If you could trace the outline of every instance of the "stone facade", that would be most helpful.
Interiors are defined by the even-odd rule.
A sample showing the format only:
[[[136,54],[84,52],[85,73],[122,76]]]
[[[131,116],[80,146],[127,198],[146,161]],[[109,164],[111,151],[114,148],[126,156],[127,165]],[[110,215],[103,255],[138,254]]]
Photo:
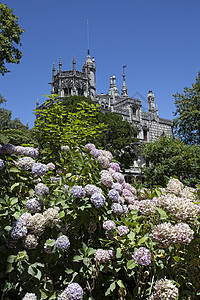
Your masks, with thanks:
[[[59,66],[59,70],[55,74],[55,64],[53,65],[52,76],[52,81],[51,83],[52,87],[51,94],[58,94],[60,98],[75,95],[82,95],[92,98],[94,102],[100,104],[101,108],[103,112],[110,111],[120,114],[122,118],[130,123],[136,128],[137,132],[135,136],[137,138],[141,141],[145,141],[149,142],[153,141],[160,136],[172,136],[172,121],[170,120],[159,117],[157,105],[155,105],[155,97],[151,90],[149,91],[147,96],[148,106],[148,111],[143,111],[141,101],[140,99],[130,97],[129,98],[125,80],[124,65],[123,70],[123,83],[121,91],[121,97],[116,84],[116,79],[115,75],[110,77],[110,87],[107,94],[97,94],[95,75],[96,74],[95,59],[90,57],[89,51],[81,72],[76,70],[76,65],[75,58],[73,58],[73,70],[66,71],[62,71],[62,62],[60,57]]]

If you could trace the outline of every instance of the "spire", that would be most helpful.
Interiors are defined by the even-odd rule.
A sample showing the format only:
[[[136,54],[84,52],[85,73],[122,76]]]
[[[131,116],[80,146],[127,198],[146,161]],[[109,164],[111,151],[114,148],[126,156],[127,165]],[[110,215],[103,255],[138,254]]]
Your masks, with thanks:
[[[123,83],[121,93],[121,97],[123,98],[128,96],[128,95],[125,79],[125,75],[124,70],[126,67],[126,65],[124,65],[123,68]]]
[[[27,119],[26,126],[28,128],[29,128],[28,121]]]
[[[60,56],[59,63],[59,73],[61,76],[62,68],[62,63],[61,58]]]
[[[75,75],[76,71],[76,65],[75,56],[73,56],[73,72]]]
[[[156,115],[159,116],[158,112],[158,108],[156,103]]]
[[[55,63],[53,63],[52,74],[53,79],[54,79],[55,73]]]
[[[113,77],[111,75],[110,80],[110,88],[114,87],[113,86]]]
[[[37,110],[39,106],[39,102],[37,97],[36,108]]]

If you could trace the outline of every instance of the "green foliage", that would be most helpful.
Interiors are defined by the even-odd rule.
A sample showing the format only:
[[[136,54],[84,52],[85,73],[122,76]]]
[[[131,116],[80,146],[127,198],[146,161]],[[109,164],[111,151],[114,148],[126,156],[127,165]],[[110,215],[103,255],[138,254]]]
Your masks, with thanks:
[[[13,14],[13,10],[8,8],[6,4],[1,4],[0,2],[0,72],[3,76],[4,74],[10,71],[6,68],[5,63],[19,63],[22,56],[21,52],[18,48],[18,46],[21,46],[20,39],[21,39],[21,35],[24,31],[25,30],[21,29],[18,23],[18,17]]]
[[[110,112],[104,113],[101,112],[99,106],[95,105],[93,101],[89,98],[79,96],[75,96],[64,98],[61,102],[56,102],[56,94],[54,97],[50,98],[54,105],[49,107],[47,103],[46,109],[38,110],[36,111],[36,115],[41,117],[36,120],[36,124],[34,131],[39,143],[43,147],[48,147],[56,150],[60,149],[60,145],[66,144],[79,144],[80,140],[85,142],[94,142],[98,147],[107,149],[112,153],[116,160],[120,162],[122,168],[129,168],[133,163],[136,157],[134,148],[135,142],[134,136],[135,130],[128,122],[123,120],[121,116],[115,113]],[[80,118],[75,125],[75,119]],[[64,136],[67,131],[67,137]],[[85,110],[85,114],[81,113]],[[91,128],[89,132],[87,128]],[[48,123],[52,125],[47,125]]]
[[[16,118],[13,120],[11,119],[12,115],[11,111],[1,107],[0,110],[0,144],[6,144],[10,143],[16,145],[27,144],[31,142],[34,143],[33,137],[30,130],[25,126],[22,124],[18,118]],[[6,103],[7,101],[0,93],[0,104]]]
[[[85,98],[83,97],[80,99],[71,97],[69,101],[71,100],[75,102],[76,106],[75,110],[71,110],[70,102],[69,104],[69,108],[65,105],[63,101],[56,100],[58,96],[48,96],[50,100],[46,100],[44,108],[36,110],[36,118],[35,125],[33,129],[34,135],[38,142],[41,149],[47,149],[48,154],[59,162],[59,158],[57,154],[60,149],[62,145],[68,145],[73,147],[77,146],[82,143],[83,144],[90,140],[93,140],[96,135],[100,134],[105,128],[104,123],[96,124],[96,117],[99,112],[99,108],[94,103],[90,103],[87,101],[79,101]]]
[[[116,113],[108,112],[104,114],[100,113],[98,116],[98,122],[101,122],[107,125],[107,130],[105,131],[95,139],[95,144],[100,147],[105,148],[112,153],[115,158],[120,164],[123,169],[128,168],[131,166],[136,158],[135,151],[135,141],[134,136],[135,130],[133,126],[128,122],[123,120],[121,116]]]
[[[196,77],[196,81],[191,88],[185,87],[183,93],[177,93],[174,95],[176,108],[175,116],[178,116],[174,120],[174,131],[177,137],[182,141],[187,144],[200,144],[200,71]]]
[[[162,137],[154,142],[143,145],[142,155],[146,161],[146,165],[142,171],[145,177],[146,182],[150,185],[165,185],[168,181],[170,177],[174,176],[180,179],[183,183],[194,187],[195,185],[200,183],[200,147],[197,145],[186,145],[178,139],[172,138]]]

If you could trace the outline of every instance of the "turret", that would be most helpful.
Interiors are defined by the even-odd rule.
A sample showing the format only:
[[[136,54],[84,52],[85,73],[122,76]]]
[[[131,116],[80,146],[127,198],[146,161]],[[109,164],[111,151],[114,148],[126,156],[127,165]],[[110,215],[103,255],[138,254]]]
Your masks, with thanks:
[[[96,96],[96,81],[95,76],[96,72],[95,61],[94,56],[91,61],[89,50],[88,49],[88,53],[87,58],[83,66],[83,67],[82,71],[86,74],[85,75],[88,79],[88,96],[90,96],[93,100]]]
[[[155,97],[152,91],[150,90],[148,93],[147,97],[148,103],[148,111],[151,112],[155,112]]]

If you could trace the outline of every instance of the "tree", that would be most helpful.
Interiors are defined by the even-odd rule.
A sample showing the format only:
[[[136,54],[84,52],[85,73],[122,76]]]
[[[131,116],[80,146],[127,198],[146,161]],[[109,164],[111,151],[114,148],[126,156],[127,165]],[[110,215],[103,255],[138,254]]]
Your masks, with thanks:
[[[13,10],[8,8],[6,4],[1,4],[0,2],[0,72],[3,76],[4,74],[10,71],[6,68],[5,63],[19,63],[22,56],[22,52],[18,49],[18,46],[21,46],[21,41],[20,43],[21,35],[24,31],[25,30],[21,29],[18,23],[18,17],[13,14]]]
[[[174,94],[176,109],[175,116],[178,116],[174,120],[174,131],[177,137],[182,141],[187,144],[196,144],[194,143],[200,144],[200,71],[196,77],[196,81],[191,88],[185,87],[182,94],[178,93]]]
[[[18,118],[16,118],[13,120],[11,119],[12,115],[11,111],[1,107],[0,110],[0,143],[2,144],[6,144],[10,143],[16,145],[26,144],[31,142],[29,141],[33,142],[33,138],[31,132],[27,127],[22,124]],[[0,104],[6,103],[7,101],[0,93]]]
[[[181,141],[172,137],[169,138],[165,137],[161,137],[161,138],[151,143],[145,143],[143,146],[142,155],[146,161],[146,165],[142,171],[148,185],[160,185],[162,186],[166,184],[170,178],[174,176],[181,180],[183,183],[193,187],[197,184],[200,184],[200,146],[196,145],[186,145]]]
[[[103,123],[107,125],[107,130],[100,135],[96,137],[96,142],[97,146],[104,148],[111,152],[117,161],[119,161],[121,166],[123,169],[128,168],[131,166],[136,158],[135,151],[135,140],[134,136],[135,130],[133,126],[128,122],[123,120],[119,114],[111,112],[103,113],[101,112],[98,116],[98,121]]]
[[[69,106],[65,105],[65,101],[60,101],[57,99],[57,95],[53,96],[48,96],[49,100],[46,101],[44,107],[36,110],[36,117],[35,125],[33,129],[34,136],[37,140],[40,148],[47,152],[48,157],[54,157],[55,161],[59,161],[59,153],[61,146],[66,145],[73,147],[79,146],[81,144],[85,144],[90,141],[93,141],[95,136],[101,133],[105,126],[104,124],[97,124],[96,119],[99,112],[99,108],[94,103],[90,103],[86,101],[82,101],[85,97],[69,97]],[[72,104],[73,100],[74,102],[73,109],[70,109],[70,100]]]
[[[78,111],[81,117],[79,123],[80,128],[77,126],[76,140],[79,135],[79,142],[83,138],[82,134],[85,131],[83,121],[86,116],[86,122],[90,122],[93,128],[101,126],[94,134],[90,135],[88,133],[85,142],[92,142],[96,144],[96,146],[106,149],[111,152],[116,160],[120,162],[122,168],[129,168],[135,159],[135,151],[134,147],[135,141],[134,137],[135,129],[128,122],[123,120],[119,114],[110,112],[104,113],[101,112],[99,106],[96,106],[92,100],[83,96],[73,96],[62,99],[58,104],[58,106],[51,106],[56,116],[51,115],[52,112],[50,108],[46,110],[39,110],[36,114],[43,116],[39,123],[43,119],[42,123],[39,126],[36,120],[36,127],[38,127],[37,134],[36,132],[37,137],[44,146],[44,141],[48,140],[51,148],[53,145],[58,146],[64,143],[72,143],[72,136],[70,139],[70,132],[74,131],[75,128],[69,123],[69,117],[74,115],[74,116],[78,117]],[[47,130],[48,126],[55,130],[56,137],[60,134],[62,142],[58,142],[58,138],[52,140],[52,134],[48,134],[52,129]],[[87,112],[83,117],[78,109],[82,102],[85,110],[87,105]],[[67,141],[64,137],[65,133],[59,133],[60,130],[66,132]],[[55,124],[59,124],[58,129],[55,129]],[[55,102],[56,96],[50,100]],[[90,109],[92,108],[93,109],[92,115]],[[63,120],[58,121],[58,117]],[[51,123],[48,125],[47,126],[47,121]],[[102,123],[105,125],[103,129]],[[99,131],[101,128],[101,135]]]

